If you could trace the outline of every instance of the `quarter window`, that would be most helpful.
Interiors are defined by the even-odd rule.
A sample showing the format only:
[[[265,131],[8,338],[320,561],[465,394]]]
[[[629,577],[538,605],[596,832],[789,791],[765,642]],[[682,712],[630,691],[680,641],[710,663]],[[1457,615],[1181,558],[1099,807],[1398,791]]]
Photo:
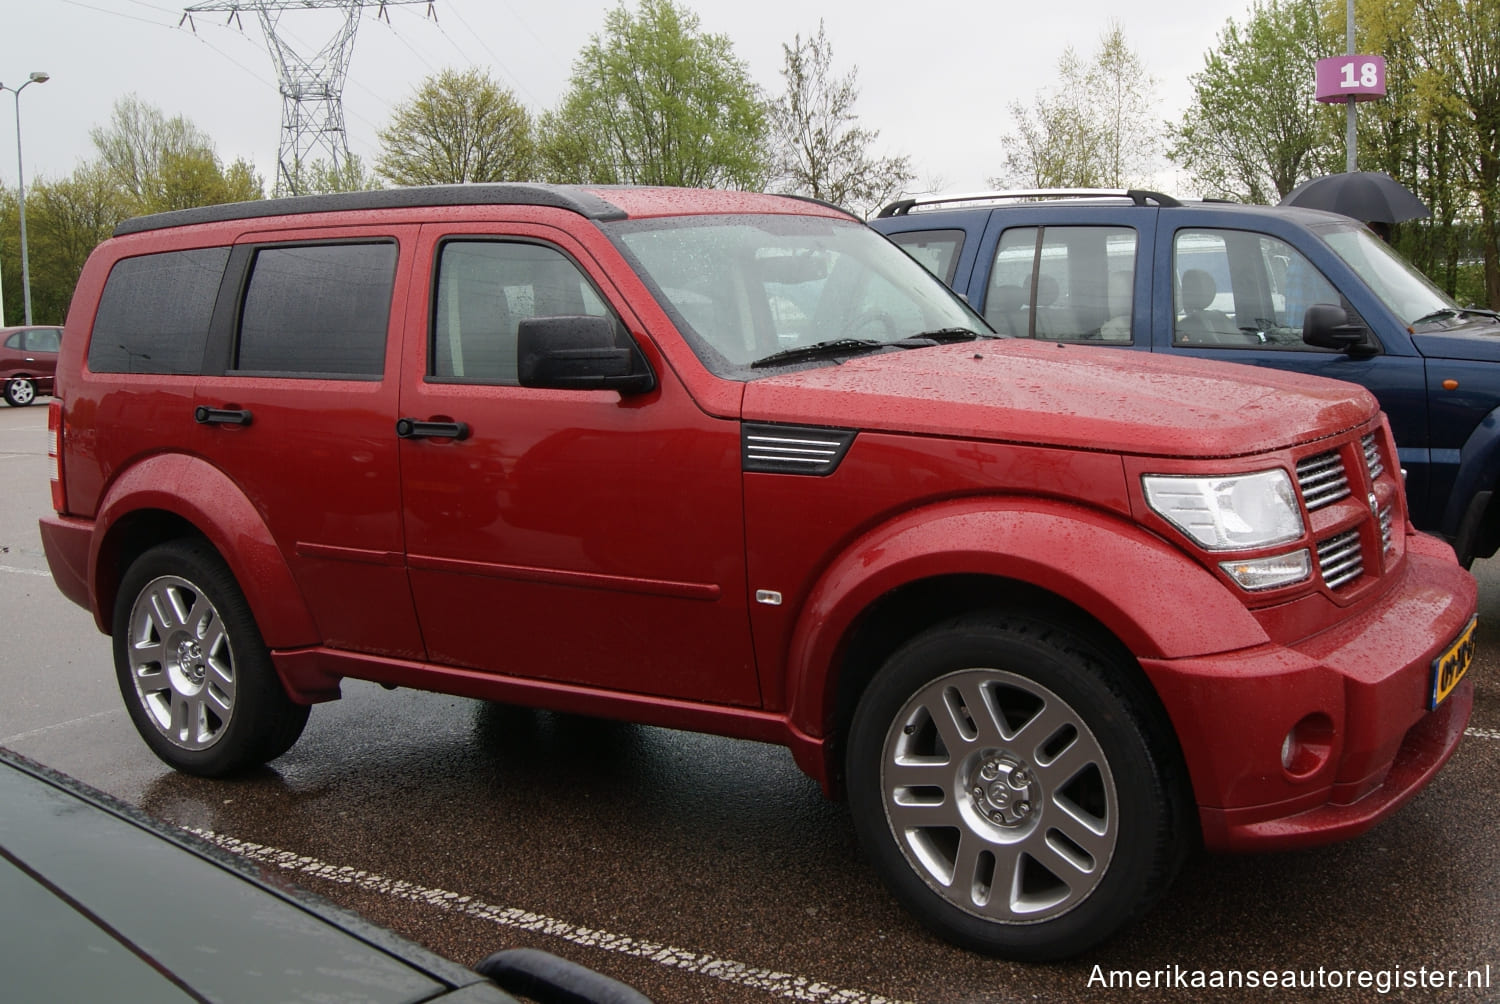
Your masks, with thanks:
[[[90,342],[88,368],[97,373],[195,374],[201,372],[212,313],[229,255],[228,247],[158,253],[120,260],[111,270],[101,297]]]
[[[612,317],[609,307],[576,265],[558,250],[544,245],[523,242],[454,240],[443,244],[439,259],[429,376],[467,382],[517,385],[517,327],[522,320],[534,317],[581,315]]]
[[[964,230],[940,230],[936,231],[917,231],[889,234],[890,239],[936,276],[951,286],[959,253],[963,246]]]
[[[235,370],[286,375],[377,378],[383,373],[391,298],[397,254],[396,244],[386,242],[371,244],[304,245],[262,248],[256,254],[243,305]]]

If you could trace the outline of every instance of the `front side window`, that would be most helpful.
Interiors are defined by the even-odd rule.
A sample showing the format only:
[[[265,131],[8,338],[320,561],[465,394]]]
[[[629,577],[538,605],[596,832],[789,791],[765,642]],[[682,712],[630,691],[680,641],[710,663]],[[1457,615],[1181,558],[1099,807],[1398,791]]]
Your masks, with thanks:
[[[1174,345],[1207,346],[1318,351],[1301,340],[1306,309],[1315,304],[1345,304],[1336,289],[1308,259],[1288,243],[1267,234],[1232,230],[1184,229],[1175,234],[1173,250],[1174,312]]]
[[[256,252],[242,307],[235,370],[279,375],[378,378],[383,372],[397,249],[392,242],[266,247]]]
[[[153,254],[123,259],[113,266],[102,293],[89,345],[88,368],[95,373],[195,374],[201,371],[214,307],[230,252],[228,246]]]
[[[720,376],[747,380],[773,366],[831,361],[846,353],[920,347],[941,340],[988,335],[985,325],[938,278],[882,236],[858,222],[814,216],[749,214],[641,219],[610,224],[607,229],[705,365]]]
[[[428,376],[465,382],[517,385],[517,328],[527,318],[572,315],[613,316],[602,298],[573,261],[553,247],[533,243],[490,240],[450,240],[441,247],[437,271],[435,302]]]
[[[1065,227],[1017,227],[1004,230],[997,247],[984,304],[985,317],[997,331],[1023,337],[1065,341],[1098,341],[1127,344],[1132,338],[1133,294],[1137,243],[1136,230],[1126,227],[1069,226]]]

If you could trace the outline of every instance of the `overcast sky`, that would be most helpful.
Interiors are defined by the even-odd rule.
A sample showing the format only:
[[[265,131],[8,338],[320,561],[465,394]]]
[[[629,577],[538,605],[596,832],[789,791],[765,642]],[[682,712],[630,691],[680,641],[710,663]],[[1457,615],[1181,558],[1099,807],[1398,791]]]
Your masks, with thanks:
[[[1245,21],[1250,0],[1214,0],[1163,4],[1156,0],[1041,2],[834,0],[700,0],[690,4],[707,32],[726,34],[755,81],[772,94],[781,91],[782,44],[815,33],[822,18],[839,74],[858,68],[860,123],[880,131],[877,153],[909,156],[921,182],[948,192],[977,190],[1004,166],[1003,136],[1014,128],[1006,108],[1014,101],[1028,103],[1051,82],[1065,46],[1089,57],[1114,18],[1154,79],[1160,118],[1177,120],[1188,102],[1189,82],[1228,20]],[[0,83],[14,88],[34,70],[50,73],[50,82],[28,86],[20,101],[26,179],[65,177],[94,154],[88,131],[108,122],[115,99],[131,94],[171,115],[181,114],[212,136],[223,161],[247,157],[273,182],[282,106],[276,76],[257,18],[246,13],[235,26],[221,13],[196,14],[194,30],[178,23],[184,8],[156,0],[4,0],[0,24]],[[409,98],[424,77],[448,67],[482,66],[534,113],[555,106],[566,87],[573,59],[602,26],[607,4],[569,0],[435,0],[435,23],[424,3],[389,8],[389,25],[367,9],[360,23],[343,100],[350,148],[372,165],[393,104]],[[336,25],[330,12],[297,10],[284,13],[278,31],[310,54],[324,45]],[[0,93],[0,185],[15,187],[14,97]],[[1186,194],[1187,183],[1165,165],[1157,183],[1171,193]]]

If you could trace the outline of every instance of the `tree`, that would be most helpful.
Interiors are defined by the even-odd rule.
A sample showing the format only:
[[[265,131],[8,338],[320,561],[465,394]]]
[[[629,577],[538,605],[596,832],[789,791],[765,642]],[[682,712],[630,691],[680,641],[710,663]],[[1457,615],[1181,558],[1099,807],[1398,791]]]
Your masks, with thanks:
[[[534,149],[531,115],[509,91],[499,86],[485,71],[475,68],[461,72],[449,69],[424,79],[413,98],[396,106],[389,125],[378,133],[382,150],[375,167],[377,173],[397,186],[529,180],[533,177]]]
[[[382,187],[375,175],[365,169],[363,160],[358,154],[351,154],[339,164],[332,164],[327,160],[320,158],[305,166],[301,166],[297,173],[297,191],[306,194],[321,194],[375,190]]]
[[[56,182],[40,180],[27,189],[28,241],[34,319],[39,323],[63,323],[75,283],[88,256],[97,245],[110,236],[116,224],[130,212],[113,175],[98,163],[81,165],[70,177]]]
[[[127,216],[229,202],[256,200],[263,197],[263,182],[248,161],[241,159],[223,168],[209,136],[180,115],[170,119],[160,110],[128,95],[115,103],[110,125],[91,129],[90,136],[99,154],[100,166],[122,191]]]
[[[770,104],[768,111],[774,146],[775,186],[786,192],[810,196],[866,214],[902,192],[914,178],[907,156],[875,158],[868,151],[880,133],[860,126],[853,108],[858,96],[856,69],[841,77],[832,76],[832,52],[821,20],[818,33],[804,42],[798,34],[790,46],[783,44],[785,93]]]
[[[1315,61],[1324,54],[1338,51],[1340,40],[1320,21],[1317,0],[1255,0],[1245,26],[1229,21],[1219,35],[1217,48],[1206,56],[1204,70],[1192,77],[1193,99],[1181,122],[1172,131],[1169,158],[1189,172],[1206,194],[1243,199],[1256,203],[1275,203],[1308,177],[1343,169],[1338,110],[1314,102]]]
[[[998,187],[1123,187],[1146,182],[1153,172],[1160,135],[1152,115],[1155,82],[1128,43],[1120,25],[1115,21],[1103,35],[1091,62],[1085,63],[1070,46],[1058,60],[1058,85],[1049,92],[1038,92],[1030,108],[1017,101],[1008,106],[1017,130],[1007,137],[1006,172],[989,182]]]
[[[621,5],[606,14],[604,32],[593,36],[573,64],[570,85],[558,108],[543,115],[539,123],[541,172],[547,180],[565,183],[609,183],[755,189],[764,187],[769,174],[766,110],[743,62],[736,58],[727,36],[702,33],[697,15],[669,0],[641,0],[635,15]]]

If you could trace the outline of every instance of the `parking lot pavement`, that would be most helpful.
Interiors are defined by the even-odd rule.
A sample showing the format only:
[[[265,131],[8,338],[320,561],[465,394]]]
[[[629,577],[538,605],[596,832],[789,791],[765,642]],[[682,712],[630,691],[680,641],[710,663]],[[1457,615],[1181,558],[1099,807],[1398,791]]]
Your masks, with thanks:
[[[1194,856],[1163,901],[1143,922],[1088,957],[1061,965],[1029,966],[991,960],[952,948],[923,933],[885,893],[859,854],[845,806],[825,801],[782,748],[511,708],[450,697],[346,683],[344,700],[316,708],[301,742],[270,767],[231,781],[211,782],[172,773],[152,757],[130,726],[113,681],[108,640],[48,579],[34,521],[47,507],[44,408],[0,409],[0,742],[208,836],[307,887],[462,962],[517,944],[546,948],[635,984],[659,1002],[869,1001],[954,1002],[1070,1001],[1114,988],[1130,1001],[1262,1000],[1500,1000],[1500,842],[1493,837],[1500,794],[1500,561],[1480,562],[1481,620],[1474,674],[1478,696],[1469,734],[1444,773],[1400,813],[1360,839],[1315,851],[1250,857]],[[1248,993],[1191,986],[1267,972],[1315,986]],[[1461,983],[1474,970],[1488,987],[1432,987],[1451,970]]]

